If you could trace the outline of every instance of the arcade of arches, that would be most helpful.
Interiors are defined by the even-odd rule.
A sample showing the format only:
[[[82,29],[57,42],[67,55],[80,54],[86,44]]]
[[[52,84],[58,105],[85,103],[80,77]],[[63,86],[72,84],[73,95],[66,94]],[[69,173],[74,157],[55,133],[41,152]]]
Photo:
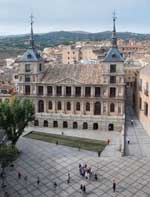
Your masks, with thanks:
[[[43,123],[43,127],[48,127],[52,126],[54,128],[58,128],[59,126],[59,122],[57,121],[53,121],[53,123],[51,126],[47,120],[44,120]],[[99,128],[100,125],[99,124],[95,122],[95,123],[92,124],[92,128],[93,130],[97,130],[101,128]],[[82,127],[83,130],[87,130],[89,127],[89,126],[87,122],[83,122]],[[109,131],[113,131],[114,129],[114,125],[113,123],[109,123],[108,125],[108,129]],[[78,122],[73,122],[72,125],[72,129],[78,129]],[[63,123],[62,127],[65,128],[69,128],[68,125],[69,123],[67,121],[63,121]],[[34,126],[39,126],[39,121],[37,120],[34,121]]]

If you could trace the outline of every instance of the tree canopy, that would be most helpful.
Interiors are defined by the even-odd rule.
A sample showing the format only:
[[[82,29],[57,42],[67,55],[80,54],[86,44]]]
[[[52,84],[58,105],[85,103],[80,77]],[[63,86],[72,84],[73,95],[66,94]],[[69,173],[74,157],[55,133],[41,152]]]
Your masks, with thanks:
[[[31,100],[24,100],[16,99],[12,102],[6,101],[0,103],[0,129],[4,130],[7,136],[9,141],[11,141],[12,144],[15,145],[17,141],[23,132],[28,123],[34,119],[34,108],[33,104]]]

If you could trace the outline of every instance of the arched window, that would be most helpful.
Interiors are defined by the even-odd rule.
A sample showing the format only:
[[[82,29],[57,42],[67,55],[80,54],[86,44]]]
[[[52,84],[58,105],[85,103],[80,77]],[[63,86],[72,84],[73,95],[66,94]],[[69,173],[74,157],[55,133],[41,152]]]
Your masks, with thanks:
[[[44,127],[48,127],[48,121],[46,120],[44,120],[43,125]]]
[[[69,102],[67,102],[67,110],[70,111],[71,109],[71,103]]]
[[[115,112],[115,105],[116,104],[112,103],[110,105],[110,112]]]
[[[94,123],[93,126],[93,130],[97,130],[98,128],[98,123]]]
[[[88,129],[88,125],[85,121],[83,124],[83,129]]]
[[[86,105],[86,111],[90,111],[90,103],[87,102]]]
[[[34,126],[39,126],[39,121],[38,120],[34,120]]]
[[[77,122],[73,122],[73,129],[77,129],[78,125]]]
[[[80,111],[80,103],[78,101],[76,104],[76,110],[79,111]]]
[[[38,112],[44,112],[44,101],[43,100],[39,100],[38,105]]]
[[[111,131],[115,130],[114,129],[114,124],[110,123],[108,126],[108,130]]]
[[[68,128],[68,124],[65,120],[63,123],[63,128]]]
[[[53,121],[53,127],[56,128],[58,127],[58,122],[57,121]]]
[[[94,115],[100,115],[101,113],[101,103],[100,102],[96,102],[94,106]]]
[[[49,110],[52,110],[53,108],[53,106],[52,101],[49,101]]]
[[[60,100],[58,103],[58,110],[61,110],[62,108]]]

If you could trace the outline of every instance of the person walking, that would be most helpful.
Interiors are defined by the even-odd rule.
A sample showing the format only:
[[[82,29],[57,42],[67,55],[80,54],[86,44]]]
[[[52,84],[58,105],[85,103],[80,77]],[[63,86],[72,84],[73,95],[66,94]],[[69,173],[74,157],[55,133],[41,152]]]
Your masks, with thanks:
[[[57,185],[56,181],[55,183],[54,181],[54,187],[56,190]]]
[[[131,139],[127,138],[127,143],[130,144],[130,140]]]
[[[83,190],[83,185],[81,183],[80,187],[81,193]]]
[[[68,185],[70,182],[70,173],[68,173],[68,177],[67,181]]]
[[[116,183],[114,179],[113,182],[113,192],[116,192]]]
[[[18,172],[18,179],[21,179],[21,175],[22,176],[20,172]]]
[[[83,185],[83,192],[86,193],[86,187],[87,186]]]
[[[37,180],[37,185],[41,184],[40,183],[40,179],[38,175]]]

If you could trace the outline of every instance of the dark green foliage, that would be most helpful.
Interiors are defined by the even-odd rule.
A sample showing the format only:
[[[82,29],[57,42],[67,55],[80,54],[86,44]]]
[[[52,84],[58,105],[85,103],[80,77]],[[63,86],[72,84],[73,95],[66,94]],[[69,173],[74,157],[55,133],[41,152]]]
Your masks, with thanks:
[[[15,146],[3,144],[4,145],[0,145],[0,163],[2,168],[4,168],[8,166],[9,164],[10,163],[11,163],[16,159],[18,155],[18,151],[16,147]]]
[[[63,145],[71,147],[79,148],[80,146],[80,149],[92,151],[103,151],[106,145],[106,142],[101,140],[88,139],[84,138],[74,137],[68,136],[62,135],[64,136],[53,134],[49,134],[41,132],[35,132],[33,131],[31,132],[24,137],[30,138],[47,142],[52,143],[56,143],[57,141],[59,145]]]
[[[7,101],[0,103],[0,129],[4,130],[5,131],[8,138],[12,143],[14,146],[22,133],[23,133],[24,129],[28,124],[28,122],[32,121],[34,118],[34,108],[32,102],[29,100],[24,100],[22,101],[18,99],[16,99],[11,103],[8,101]]]
[[[40,34],[36,34],[35,36],[35,40],[37,45],[39,49],[43,50],[46,47],[52,47],[56,46],[60,44],[67,44],[71,42],[82,41],[94,41],[111,40],[111,36],[112,32],[110,31],[101,32],[97,33],[79,32],[78,32],[77,32],[57,31],[59,32],[53,32]],[[0,58],[6,58],[15,57],[22,54],[24,50],[28,48],[29,46],[29,35],[15,35],[17,36],[12,36],[0,37]],[[118,32],[116,37],[126,40],[130,40],[130,39],[138,41],[146,40],[150,40],[150,34],[141,34],[126,32]]]

